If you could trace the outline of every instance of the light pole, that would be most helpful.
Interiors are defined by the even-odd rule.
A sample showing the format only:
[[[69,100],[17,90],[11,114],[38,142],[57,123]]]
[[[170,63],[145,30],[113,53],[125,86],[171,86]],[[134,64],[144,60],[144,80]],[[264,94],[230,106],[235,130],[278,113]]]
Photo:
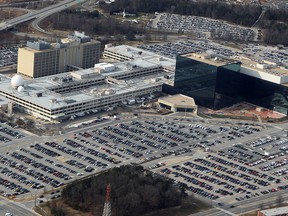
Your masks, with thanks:
[[[35,206],[34,204],[35,207],[37,203],[36,204],[37,198],[37,189],[35,189],[35,204],[34,202]]]

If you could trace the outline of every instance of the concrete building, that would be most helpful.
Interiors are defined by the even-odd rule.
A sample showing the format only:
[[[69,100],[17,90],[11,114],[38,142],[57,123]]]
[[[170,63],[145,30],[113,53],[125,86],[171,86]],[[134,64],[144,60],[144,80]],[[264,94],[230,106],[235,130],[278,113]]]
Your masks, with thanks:
[[[158,99],[158,104],[159,102],[160,107],[171,110],[171,111],[176,112],[181,112],[197,114],[197,106],[193,98],[180,94],[176,94],[178,95],[169,96],[161,98]]]
[[[169,80],[165,77],[174,73],[164,71],[162,65],[141,59],[137,59],[129,62],[122,62],[111,64],[105,63],[95,64],[94,68],[86,69],[38,78],[24,81],[16,75],[13,79],[4,78],[0,80],[0,94],[7,99],[11,100],[18,109],[43,119],[60,121],[93,112],[97,112],[101,110],[110,110],[118,106],[122,106],[126,104],[131,100],[141,103],[152,95],[162,93],[162,85]]]
[[[139,48],[126,45],[113,46],[107,45],[104,50],[103,54],[103,58],[104,57],[118,61],[123,62],[128,62],[134,60],[141,59],[154,64],[160,64],[163,68],[164,71],[171,72],[175,73],[175,66],[176,62],[175,59],[170,58],[162,56],[159,55],[152,52],[146,51],[142,49]]]
[[[87,37],[84,33],[74,32],[74,34],[70,35],[66,38],[56,42],[57,43],[48,43],[43,41],[33,42],[27,42],[27,46],[22,48],[18,48],[18,59],[17,72],[26,76],[34,78],[52,75],[61,73],[69,71],[72,69],[77,69],[81,68],[86,69],[94,66],[94,64],[99,62],[100,54],[100,42],[93,40],[88,36]]]
[[[279,207],[281,208],[276,208],[264,210],[258,211],[258,212],[257,216],[288,216],[288,207]]]

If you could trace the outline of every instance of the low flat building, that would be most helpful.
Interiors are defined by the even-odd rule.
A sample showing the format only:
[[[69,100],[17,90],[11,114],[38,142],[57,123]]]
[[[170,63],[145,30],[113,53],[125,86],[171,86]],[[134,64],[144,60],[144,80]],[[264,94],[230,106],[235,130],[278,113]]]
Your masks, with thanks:
[[[108,58],[122,62],[125,62],[135,60],[144,60],[153,64],[158,64],[162,66],[164,71],[171,72],[175,72],[175,66],[176,62],[175,59],[172,59],[167,57],[161,56],[152,52],[146,51],[142,49],[139,48],[126,45],[120,45],[118,46],[106,46],[104,50],[103,55],[104,57]]]
[[[4,78],[0,80],[0,94],[11,101],[21,110],[43,119],[61,121],[67,119],[76,115],[80,116],[90,112],[97,112],[101,110],[109,110],[119,106],[125,105],[130,100],[140,101],[146,99],[152,94],[161,93],[163,84],[168,80],[164,76],[173,74],[163,70],[162,65],[139,59],[127,62],[121,62],[113,64],[96,64],[94,68],[84,69],[78,71],[68,72],[60,74],[37,78],[25,81],[20,75],[16,75],[12,79]]]
[[[159,102],[160,107],[170,110],[174,112],[185,112],[190,113],[197,114],[197,106],[193,98],[180,94],[176,94],[178,95],[169,96],[161,98],[158,99],[158,104]]]
[[[258,211],[258,212],[257,216],[288,216],[288,207],[279,207],[281,208],[276,208],[264,210]]]

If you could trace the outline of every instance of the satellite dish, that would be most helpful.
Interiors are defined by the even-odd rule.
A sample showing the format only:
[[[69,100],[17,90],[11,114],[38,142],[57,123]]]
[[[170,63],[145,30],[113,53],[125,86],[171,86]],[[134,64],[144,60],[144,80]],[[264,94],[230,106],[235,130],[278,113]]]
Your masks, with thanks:
[[[16,75],[12,77],[11,82],[11,86],[15,88],[20,87],[18,86],[23,86],[23,85],[25,81],[21,75]]]
[[[17,89],[18,92],[24,92],[24,90],[25,90],[23,86],[19,86]]]

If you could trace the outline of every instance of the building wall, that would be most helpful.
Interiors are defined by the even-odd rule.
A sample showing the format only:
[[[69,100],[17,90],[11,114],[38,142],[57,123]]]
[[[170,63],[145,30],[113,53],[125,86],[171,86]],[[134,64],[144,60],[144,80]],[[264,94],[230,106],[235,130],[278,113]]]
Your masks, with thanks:
[[[163,108],[168,109],[174,112],[185,112],[189,113],[188,112],[192,113],[197,114],[197,105],[191,106],[192,105],[183,106],[182,104],[182,106],[170,103],[164,100],[159,99],[158,101],[159,105]]]
[[[240,93],[241,91],[245,91],[247,89],[242,86],[240,86],[239,80],[242,75],[240,73],[240,64],[227,64],[229,65],[222,66],[218,68],[217,73],[215,89],[214,104],[214,109],[220,109],[234,104],[240,102],[244,100]]]
[[[243,66],[241,68],[241,73],[258,78],[268,81],[273,82],[278,84],[282,83],[281,80],[281,78],[279,76],[271,74],[261,71],[257,70],[257,68],[253,68],[253,69]],[[286,79],[282,79],[283,82]]]
[[[83,47],[79,44],[80,45],[77,45],[60,49],[59,62],[59,73],[64,72],[66,71],[66,67],[68,64],[73,65],[80,67],[82,66]]]
[[[144,86],[140,88],[122,93],[123,94],[112,94],[107,96],[90,98],[90,100],[80,101],[63,106],[58,108],[54,107],[54,103],[52,101],[50,104],[50,108],[48,109],[34,103],[30,101],[25,100],[22,98],[9,93],[9,92],[0,91],[0,94],[7,98],[16,103],[18,107],[23,108],[26,112],[39,117],[50,120],[59,120],[67,118],[78,113],[83,112],[91,111],[95,109],[108,108],[106,107],[115,106],[119,104],[124,100],[128,99],[132,99],[143,95],[147,95],[162,91],[162,83],[158,83],[151,86]],[[36,96],[34,100],[37,100]]]
[[[100,58],[100,42],[96,41],[91,41],[91,42],[76,44],[78,43],[72,44],[68,47],[62,48],[55,48],[37,51],[24,48],[19,48],[18,53],[18,73],[31,77],[41,77],[61,73],[67,71],[67,65],[73,65],[82,68],[89,68],[94,66],[94,64],[98,63]]]
[[[99,62],[100,56],[100,42],[95,42],[90,44],[83,44],[83,51],[82,64],[82,68],[85,68],[83,69],[94,67],[95,64]]]
[[[34,73],[33,77],[35,78],[45,76],[56,74],[59,70],[59,50],[53,49],[54,50],[48,49],[50,50],[43,50],[45,51],[35,53],[34,58]]]
[[[216,80],[217,70],[216,66],[211,65],[182,56],[178,56],[176,60],[176,66],[174,83],[175,93],[180,93],[194,98],[196,104],[214,109],[214,99]]]
[[[105,57],[113,59],[120,61],[126,61],[133,60],[133,57],[131,57],[120,54],[117,52],[112,51],[105,49],[103,55]]]
[[[172,91],[170,87],[165,89],[174,93],[181,93],[194,98],[196,104],[202,105],[202,106],[214,109],[220,109],[242,101],[246,101],[253,104],[269,109],[288,115],[288,86],[277,84],[275,78],[270,81],[265,80],[268,76],[264,79],[260,78],[260,76],[256,76],[257,72],[250,77],[251,73],[244,73],[240,63],[228,64],[220,67],[208,66],[207,64],[181,56],[178,56],[176,63],[176,68],[174,84],[174,90]]]
[[[29,77],[33,77],[34,75],[34,53],[29,51],[24,48],[18,48],[18,60],[17,69],[18,73],[20,73],[24,75]]]

